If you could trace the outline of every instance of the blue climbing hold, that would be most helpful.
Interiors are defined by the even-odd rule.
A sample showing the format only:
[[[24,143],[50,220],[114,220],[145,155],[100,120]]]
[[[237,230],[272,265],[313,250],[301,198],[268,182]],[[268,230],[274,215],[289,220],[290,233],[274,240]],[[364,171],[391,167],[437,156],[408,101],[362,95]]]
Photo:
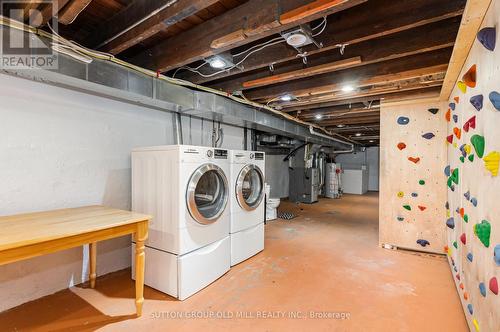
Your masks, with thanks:
[[[423,247],[428,246],[426,245],[430,245],[430,242],[424,239],[419,239],[415,242],[418,244],[422,246]]]
[[[422,137],[429,140],[433,138],[434,137],[436,136],[434,134],[429,132],[430,133],[426,133],[422,135]]]
[[[479,289],[482,296],[485,297],[486,297],[486,288],[484,283],[482,281],[479,285]]]
[[[404,117],[402,116],[397,119],[397,123],[401,125],[407,125],[409,122],[410,121],[408,117]]]
[[[494,260],[497,265],[500,266],[500,244],[499,244],[495,246],[494,251]]]
[[[489,98],[491,102],[497,111],[500,111],[500,93],[494,91],[489,94]]]
[[[451,170],[450,165],[447,165],[444,170],[445,175],[448,177],[451,175]]]
[[[496,42],[496,31],[495,27],[487,27],[482,29],[478,32],[477,37],[478,41],[487,49],[491,51],[494,51]]]
[[[450,103],[449,105],[450,109],[452,109],[454,112],[456,105],[455,103]]]
[[[464,196],[467,200],[468,202],[470,199],[470,191],[467,191],[464,195]]]
[[[467,257],[467,258],[471,263],[473,260],[473,254],[472,253],[468,253],[466,257]]]
[[[470,98],[470,103],[475,107],[477,111],[481,111],[481,110],[483,106],[483,95],[477,95]]]
[[[453,218],[449,218],[446,222],[447,227],[451,228],[449,229],[454,229],[455,227],[454,218],[452,217]]]
[[[472,198],[471,198],[470,202],[472,203],[474,207],[478,207],[477,206],[478,203],[476,198],[474,197]]]
[[[454,122],[457,123],[458,123],[458,115],[454,114],[453,117]]]
[[[418,197],[418,193],[415,193],[415,192],[410,195],[415,198]]]
[[[467,306],[468,310],[471,315],[473,314],[473,308],[472,304],[468,304]]]

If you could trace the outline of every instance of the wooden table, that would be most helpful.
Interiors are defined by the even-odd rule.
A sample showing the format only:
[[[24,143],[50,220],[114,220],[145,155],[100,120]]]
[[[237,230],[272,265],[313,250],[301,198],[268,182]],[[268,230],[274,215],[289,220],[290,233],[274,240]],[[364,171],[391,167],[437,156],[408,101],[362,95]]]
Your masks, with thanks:
[[[152,216],[100,206],[82,207],[0,217],[0,265],[83,245],[89,244],[90,269],[89,278],[91,287],[95,288],[96,272],[96,242],[104,240],[132,234],[136,243],[136,284],[136,308],[138,317],[142,314],[144,279],[144,266],[145,260],[144,243],[148,235],[148,222]]]

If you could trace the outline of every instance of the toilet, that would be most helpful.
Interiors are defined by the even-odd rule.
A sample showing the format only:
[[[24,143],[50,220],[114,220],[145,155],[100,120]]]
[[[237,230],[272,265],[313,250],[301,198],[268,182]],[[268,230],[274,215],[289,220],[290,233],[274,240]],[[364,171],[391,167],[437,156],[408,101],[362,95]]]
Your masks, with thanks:
[[[268,198],[266,204],[266,221],[274,220],[277,219],[277,209],[280,204],[280,198]]]

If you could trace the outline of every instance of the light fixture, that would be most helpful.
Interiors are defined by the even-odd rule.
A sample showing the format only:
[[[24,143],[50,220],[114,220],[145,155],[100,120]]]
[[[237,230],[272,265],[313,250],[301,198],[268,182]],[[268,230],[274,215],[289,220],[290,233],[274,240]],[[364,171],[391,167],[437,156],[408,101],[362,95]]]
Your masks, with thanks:
[[[281,96],[278,98],[282,101],[283,101],[287,102],[292,100],[293,98],[293,96],[289,94],[286,94]]]
[[[342,128],[346,126],[343,124],[339,124],[338,123],[337,128]]]
[[[208,58],[204,59],[205,62],[209,64],[212,68],[216,69],[220,69],[229,68],[234,66],[233,59],[232,55],[228,53],[222,53],[215,55]]]
[[[358,137],[362,136],[362,134],[360,133],[356,133],[355,136]]]
[[[373,140],[369,140],[370,143],[373,143],[375,141]]]
[[[317,114],[316,113],[315,118],[318,120],[322,119],[323,115],[322,117],[322,114]]]
[[[354,87],[350,85],[347,85],[343,86],[341,90],[344,92],[350,92],[354,91]]]
[[[226,63],[221,59],[219,58],[215,58],[211,60],[210,61],[209,63],[212,68],[220,69],[226,67]]]

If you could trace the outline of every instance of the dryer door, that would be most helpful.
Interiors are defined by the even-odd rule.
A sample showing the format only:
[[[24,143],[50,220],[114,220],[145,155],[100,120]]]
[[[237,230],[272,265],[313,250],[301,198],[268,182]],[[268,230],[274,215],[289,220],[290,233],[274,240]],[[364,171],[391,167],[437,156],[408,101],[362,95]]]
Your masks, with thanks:
[[[197,169],[192,175],[188,183],[186,195],[187,208],[191,216],[200,224],[210,224],[215,222],[225,210],[228,199],[228,184],[226,176],[221,168],[213,164],[204,164]]]
[[[237,178],[236,183],[236,197],[239,204],[243,209],[249,211],[253,210],[257,208],[261,202],[264,196],[264,179],[263,174],[259,167],[255,165],[249,164],[242,168]]]

